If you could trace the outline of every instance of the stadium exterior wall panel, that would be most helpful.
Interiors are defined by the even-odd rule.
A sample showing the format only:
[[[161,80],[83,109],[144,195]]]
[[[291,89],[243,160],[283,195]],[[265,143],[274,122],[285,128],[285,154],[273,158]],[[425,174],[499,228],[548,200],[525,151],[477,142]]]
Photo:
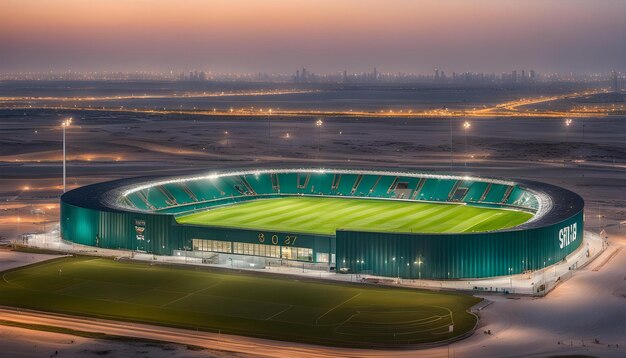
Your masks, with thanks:
[[[435,279],[462,278],[479,278],[521,273],[530,270],[537,270],[558,262],[577,249],[582,242],[583,224],[583,211],[562,222],[546,227],[531,229],[484,233],[454,234],[409,234],[364,232],[339,230],[336,237],[337,267],[347,269],[351,272],[393,277]],[[559,230],[576,222],[577,239],[566,246],[560,249]]]
[[[173,215],[151,214],[145,213],[101,211],[74,206],[66,203],[61,203],[61,216],[62,220],[61,229],[63,239],[78,244],[97,247],[140,251],[161,255],[170,255],[176,250],[191,250],[192,244],[192,239],[216,240],[282,246],[293,246],[285,244],[287,236],[293,237],[297,235],[297,247],[309,248],[313,249],[313,254],[330,252],[334,253],[335,237],[330,235],[314,235],[262,230],[251,230],[210,226],[184,225],[178,224]],[[144,221],[146,241],[137,243],[135,227],[137,221]],[[259,234],[263,234],[264,239],[261,243]],[[276,245],[271,239],[276,234]]]

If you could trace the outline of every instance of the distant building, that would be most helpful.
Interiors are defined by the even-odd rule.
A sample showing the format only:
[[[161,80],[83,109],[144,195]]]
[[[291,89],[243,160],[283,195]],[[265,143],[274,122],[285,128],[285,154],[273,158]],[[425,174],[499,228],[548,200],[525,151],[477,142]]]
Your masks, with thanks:
[[[618,75],[616,71],[613,71],[612,74],[612,88],[613,92],[617,92],[621,90],[620,86],[619,85],[619,79]]]

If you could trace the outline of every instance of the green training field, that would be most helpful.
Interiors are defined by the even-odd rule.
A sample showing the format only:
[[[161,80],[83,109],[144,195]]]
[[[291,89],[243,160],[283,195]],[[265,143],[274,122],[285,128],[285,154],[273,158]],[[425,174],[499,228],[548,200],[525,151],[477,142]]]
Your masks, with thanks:
[[[256,200],[217,208],[184,216],[178,217],[177,222],[185,224],[214,225],[220,226],[320,234],[334,234],[337,229],[348,229],[370,231],[437,233],[472,232],[489,231],[517,226],[529,220],[533,215],[527,212],[458,205],[402,201],[315,197],[286,197],[282,198]]]
[[[460,294],[313,281],[283,277],[156,266],[137,263],[124,263],[102,258],[77,257],[57,260],[5,272],[0,283],[0,305],[4,305],[70,314],[164,325],[275,339],[319,344],[362,347],[402,345],[441,341],[458,336],[473,329],[477,318],[465,310],[481,300],[474,297]],[[454,330],[450,334],[449,326],[453,324]]]

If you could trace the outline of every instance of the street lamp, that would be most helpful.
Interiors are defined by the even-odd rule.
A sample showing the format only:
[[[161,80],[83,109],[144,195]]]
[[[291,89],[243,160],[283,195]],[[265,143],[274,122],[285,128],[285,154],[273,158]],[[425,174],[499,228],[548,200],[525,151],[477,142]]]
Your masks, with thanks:
[[[272,110],[271,107],[268,111],[268,115],[269,114],[267,118],[268,118],[268,143],[270,142],[271,138],[271,120]]]
[[[565,167],[566,159],[572,156],[570,154],[570,147],[568,143],[568,136],[569,132],[568,129],[572,124],[572,119],[566,119],[565,122],[565,144],[567,147],[567,158],[564,158],[564,165]]]
[[[399,284],[400,283],[399,266],[400,265],[396,265],[396,257],[392,257],[392,262],[393,260],[394,264],[397,268],[397,281],[398,279],[397,283]]]
[[[71,117],[62,122],[63,136],[63,191],[65,194],[66,190],[66,128],[70,126],[72,122],[72,118]]]
[[[20,235],[20,225],[21,219],[18,214],[17,221],[17,226],[18,232],[17,234],[18,240],[21,239],[23,239],[23,236]],[[19,209],[18,210],[19,212]],[[23,242],[22,243],[23,245]]]
[[[450,170],[452,173],[454,161],[453,156],[453,148],[452,129],[452,117],[450,117],[449,120],[449,130],[450,148]]]
[[[414,263],[418,265],[418,279],[421,280],[421,264],[424,262],[421,260],[421,256],[419,256],[417,261]]]
[[[318,160],[320,155],[321,141],[321,128],[323,124],[323,123],[322,119],[318,119],[315,123],[318,129]]]
[[[471,126],[470,122],[466,121],[465,121],[463,125],[464,131],[465,152],[465,160],[464,165],[466,168],[467,162],[467,132],[468,130]]]

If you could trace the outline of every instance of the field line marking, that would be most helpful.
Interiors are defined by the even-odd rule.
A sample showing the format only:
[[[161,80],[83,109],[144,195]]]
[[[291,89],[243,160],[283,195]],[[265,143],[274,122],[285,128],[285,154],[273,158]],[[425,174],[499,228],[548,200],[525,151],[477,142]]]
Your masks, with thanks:
[[[288,307],[269,317],[265,319],[266,321],[271,319],[285,312],[293,307],[293,305],[288,305]]]
[[[335,306],[316,319],[316,325],[320,324],[319,323],[319,320],[326,315],[344,304],[357,297],[363,292],[359,291],[358,293],[344,301]]]
[[[199,290],[195,291],[178,298],[174,300],[164,304],[158,307],[165,307],[171,304],[179,301],[198,293],[206,290],[217,285],[218,284],[222,282],[221,280],[217,282]]]
[[[23,289],[26,289],[23,286],[19,285],[8,280],[5,275],[7,274],[5,273],[3,273],[2,277],[3,281],[7,283],[8,285],[16,287]]]
[[[469,232],[469,230],[470,230],[486,221],[491,219],[495,217],[495,216],[499,216],[502,214],[500,213],[495,213],[492,215],[490,215],[484,219],[476,223],[465,230],[462,232]]]

